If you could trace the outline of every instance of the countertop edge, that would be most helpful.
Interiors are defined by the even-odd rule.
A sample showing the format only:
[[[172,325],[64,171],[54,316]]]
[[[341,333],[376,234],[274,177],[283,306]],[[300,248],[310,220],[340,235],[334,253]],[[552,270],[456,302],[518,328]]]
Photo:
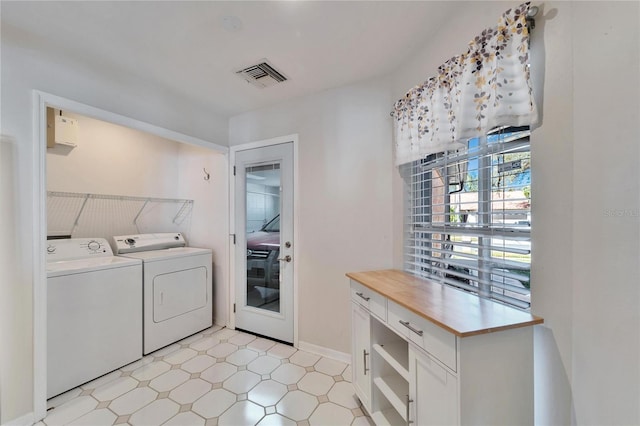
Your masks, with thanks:
[[[412,305],[404,301],[392,292],[385,292],[371,283],[372,279],[366,279],[374,274],[378,275],[387,274],[399,275],[403,280],[389,277],[388,282],[395,282],[399,287],[396,293],[412,291],[409,285],[417,287],[417,292],[435,286],[443,287],[442,284],[434,283],[399,270],[377,270],[375,271],[351,272],[344,274],[349,278],[385,297],[397,304],[424,318],[429,321],[459,337],[468,337],[542,324],[544,319],[535,315],[506,306],[490,300],[484,300],[483,303],[492,303],[516,312],[520,315],[526,316],[529,318],[515,321],[505,321],[501,325],[493,327],[476,326],[463,329],[454,325],[448,323],[444,318],[440,318],[435,314],[418,309],[416,305]],[[464,293],[464,297],[480,298],[476,295]],[[446,290],[447,291],[462,293],[459,290],[451,288]],[[458,293],[456,296],[462,298]]]

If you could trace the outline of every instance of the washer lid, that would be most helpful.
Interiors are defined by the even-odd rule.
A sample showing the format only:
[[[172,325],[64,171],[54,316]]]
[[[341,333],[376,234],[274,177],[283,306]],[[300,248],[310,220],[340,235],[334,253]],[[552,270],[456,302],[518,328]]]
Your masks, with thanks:
[[[140,259],[146,263],[150,262],[159,261],[183,257],[200,255],[213,253],[211,249],[188,247],[178,247],[176,248],[172,248],[160,250],[147,251],[122,254],[118,256],[124,256],[129,258]]]
[[[48,262],[46,266],[47,276],[49,278],[60,276],[76,274],[133,266],[137,265],[141,267],[142,263],[140,260],[113,256],[108,257],[98,257],[87,259],[82,259],[53,262]]]

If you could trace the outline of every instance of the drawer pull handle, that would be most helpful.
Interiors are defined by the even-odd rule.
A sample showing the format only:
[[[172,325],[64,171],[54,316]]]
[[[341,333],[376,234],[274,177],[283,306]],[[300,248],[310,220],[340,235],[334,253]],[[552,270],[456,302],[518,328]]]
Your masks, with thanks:
[[[407,396],[406,394],[406,416],[407,424],[408,426],[412,424],[413,422],[414,421],[410,420],[410,403],[414,402],[413,401],[408,394]]]
[[[369,355],[366,350],[367,349],[363,349],[363,359],[364,371],[364,375],[367,375],[367,373],[369,370],[369,368],[367,366],[367,356]]]
[[[410,325],[409,321],[405,321],[399,320],[399,323],[406,327],[413,332],[419,335],[419,336],[423,336],[423,331],[421,330],[416,329]]]
[[[364,294],[360,292],[356,292],[356,296],[357,294],[358,296],[366,301],[369,301],[370,299],[370,297],[367,297],[363,295]]]

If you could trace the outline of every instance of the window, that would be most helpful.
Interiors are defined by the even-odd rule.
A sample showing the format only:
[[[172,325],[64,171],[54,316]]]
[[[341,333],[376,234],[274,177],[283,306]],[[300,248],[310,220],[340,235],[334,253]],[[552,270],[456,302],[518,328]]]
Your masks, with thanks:
[[[508,304],[523,309],[530,308],[531,220],[531,180],[529,136],[529,127],[495,129],[484,137],[468,140],[466,149],[431,155],[400,167],[407,184],[405,226],[405,270],[413,274]]]

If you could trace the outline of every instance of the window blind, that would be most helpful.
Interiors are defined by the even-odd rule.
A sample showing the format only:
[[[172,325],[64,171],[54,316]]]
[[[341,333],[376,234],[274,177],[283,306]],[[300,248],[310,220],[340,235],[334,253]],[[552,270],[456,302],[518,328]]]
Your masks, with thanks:
[[[439,282],[523,309],[530,307],[531,221],[531,178],[529,136],[529,127],[495,129],[484,137],[467,140],[466,148],[432,155],[402,166],[401,171],[406,183],[404,232],[405,270],[418,276]]]

